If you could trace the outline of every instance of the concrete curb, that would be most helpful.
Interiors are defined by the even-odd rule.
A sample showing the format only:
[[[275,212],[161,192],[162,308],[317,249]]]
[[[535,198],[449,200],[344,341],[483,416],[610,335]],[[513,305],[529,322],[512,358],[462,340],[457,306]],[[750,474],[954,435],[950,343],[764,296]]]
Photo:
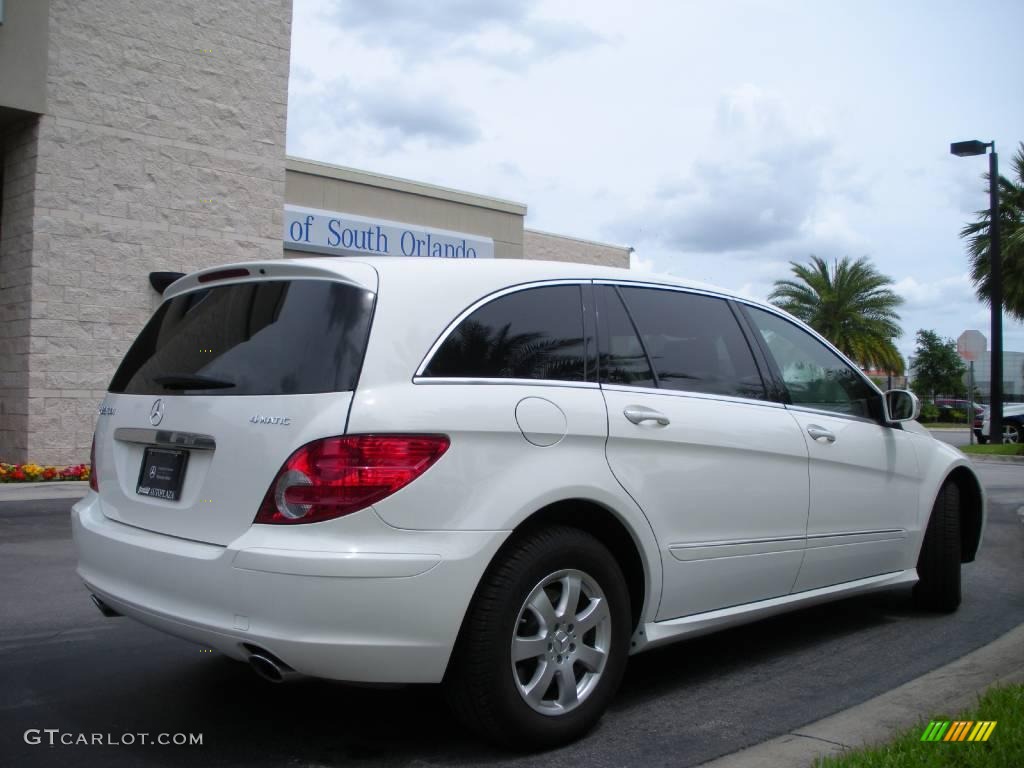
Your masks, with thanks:
[[[1005,456],[995,455],[973,454],[965,454],[972,462],[985,463],[997,463],[1024,464],[1024,456]]]
[[[78,499],[85,495],[88,490],[88,481],[56,481],[52,482],[38,482],[6,483],[0,484],[0,502],[53,499]]]
[[[702,764],[701,768],[774,768],[778,766],[810,766],[818,758],[888,741],[900,731],[927,721],[933,715],[954,716],[957,712],[975,705],[978,695],[995,683],[1024,683],[1024,623],[993,642],[957,660],[866,702],[763,743]]]

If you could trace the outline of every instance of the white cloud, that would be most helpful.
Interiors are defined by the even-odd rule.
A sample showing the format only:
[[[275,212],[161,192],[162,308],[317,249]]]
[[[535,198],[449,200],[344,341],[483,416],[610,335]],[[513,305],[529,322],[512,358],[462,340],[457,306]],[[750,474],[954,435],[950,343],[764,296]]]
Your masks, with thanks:
[[[635,251],[630,254],[630,269],[645,272],[654,272],[658,271],[653,260],[645,258],[638,254]]]
[[[975,303],[974,290],[968,274],[957,275],[931,280],[919,280],[911,275],[894,283],[893,290],[906,301],[905,306],[909,308],[925,309],[930,308],[947,308],[952,304]]]
[[[968,262],[957,232],[985,203],[984,158],[955,159],[948,154],[949,141],[972,137],[981,125],[1006,158],[1022,134],[1024,101],[991,96],[1015,92],[1024,57],[1017,35],[1024,24],[1024,4],[1002,5],[1001,22],[988,37],[963,36],[955,8],[914,0],[894,6],[739,0],[716,4],[650,0],[640,6],[603,0],[440,0],[428,4],[411,0],[294,0],[288,146],[291,153],[525,202],[529,207],[527,226],[636,246],[635,264],[760,296],[812,253],[827,258],[869,256],[880,271],[895,277],[908,301],[902,310],[905,346],[918,328],[933,328],[949,338],[972,326],[987,330],[987,310],[961,281]],[[986,88],[977,89],[976,64],[995,49],[1005,58]],[[1007,322],[1007,344],[1024,330]]]
[[[690,253],[759,255],[767,248],[800,244],[796,249],[804,258],[818,242],[855,242],[857,237],[842,210],[828,206],[830,195],[841,194],[846,187],[829,172],[835,162],[834,143],[820,121],[798,113],[784,98],[748,83],[721,96],[715,113],[714,134],[687,171],[662,178],[640,209],[612,224],[611,231],[628,240],[653,242],[667,248]]]

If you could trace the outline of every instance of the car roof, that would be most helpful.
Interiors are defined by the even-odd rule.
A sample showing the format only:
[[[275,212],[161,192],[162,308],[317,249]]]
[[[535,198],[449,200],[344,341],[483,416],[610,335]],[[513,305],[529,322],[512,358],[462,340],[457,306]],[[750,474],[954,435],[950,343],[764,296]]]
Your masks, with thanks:
[[[164,299],[205,286],[214,279],[220,284],[266,280],[333,276],[376,293],[373,337],[402,340],[396,344],[369,344],[360,381],[371,385],[387,383],[417,363],[455,317],[495,293],[517,286],[548,281],[603,280],[678,287],[743,301],[789,318],[845,360],[845,356],[813,329],[780,308],[743,293],[671,275],[581,263],[522,259],[449,259],[429,257],[313,256],[216,265],[184,276],[165,289]],[[246,269],[242,276],[216,273],[229,273],[238,268]],[[409,323],[413,312],[417,322]]]
[[[752,296],[706,283],[667,274],[572,262],[518,259],[450,259],[426,257],[303,256],[305,257],[229,263],[202,269],[180,278],[164,291],[165,299],[201,286],[203,276],[245,267],[252,276],[239,278],[225,278],[224,282],[246,281],[279,277],[287,278],[301,274],[327,276],[333,274],[372,289],[383,288],[383,284],[425,286],[458,288],[457,293],[467,291],[481,296],[503,288],[526,283],[554,280],[610,280],[664,285],[689,289],[741,300],[779,312],[778,308]],[[366,277],[371,271],[379,277],[379,283]]]
[[[661,284],[707,292],[739,299],[763,306],[769,306],[764,301],[748,295],[699,281],[690,280],[667,274],[583,263],[522,259],[457,259],[402,257],[324,257],[288,259],[291,262],[335,270],[343,275],[347,264],[358,263],[372,266],[381,277],[382,282],[395,275],[416,282],[458,275],[460,279],[482,284],[490,284],[495,288],[522,283],[549,280],[611,280]]]

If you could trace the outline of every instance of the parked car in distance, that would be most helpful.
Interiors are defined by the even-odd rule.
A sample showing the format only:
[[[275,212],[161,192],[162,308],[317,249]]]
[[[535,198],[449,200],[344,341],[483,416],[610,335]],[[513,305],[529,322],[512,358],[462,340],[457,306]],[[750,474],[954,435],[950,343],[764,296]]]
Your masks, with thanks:
[[[126,354],[103,401],[94,440],[90,492],[72,508],[79,573],[103,613],[128,617],[243,661],[272,682],[302,675],[365,683],[442,683],[454,710],[482,735],[514,749],[554,747],[587,733],[611,702],[631,654],[770,615],[864,592],[906,586],[923,608],[952,612],[961,602],[961,565],[975,559],[985,522],[985,496],[969,460],[918,425],[919,402],[909,391],[882,392],[820,335],[774,306],[675,278],[575,264],[509,260],[354,258],[281,259],[216,267],[179,278]]]
[[[1003,404],[1003,443],[1018,444],[1024,442],[1024,404]],[[981,429],[979,440],[983,444],[989,440],[991,436],[990,414],[986,413]]]
[[[933,402],[939,411],[939,421],[953,421],[954,412],[958,412],[957,417],[962,420],[966,420],[969,416],[970,410],[972,403],[966,399],[936,398]],[[975,403],[973,405],[975,413],[985,410],[985,406]]]

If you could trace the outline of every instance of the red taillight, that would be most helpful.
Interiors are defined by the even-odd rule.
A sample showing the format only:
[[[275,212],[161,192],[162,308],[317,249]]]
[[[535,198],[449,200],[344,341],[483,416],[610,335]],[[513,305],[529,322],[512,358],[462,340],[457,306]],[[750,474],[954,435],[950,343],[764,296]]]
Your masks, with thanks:
[[[451,443],[445,435],[361,435],[317,440],[298,449],[284,464],[265,495],[254,522],[273,524],[302,524],[333,519],[365,508],[392,494],[421,475],[442,456]]]
[[[89,482],[90,489],[98,493],[99,489],[98,484],[98,479],[96,469],[96,457],[95,435],[93,437],[90,453]]]

